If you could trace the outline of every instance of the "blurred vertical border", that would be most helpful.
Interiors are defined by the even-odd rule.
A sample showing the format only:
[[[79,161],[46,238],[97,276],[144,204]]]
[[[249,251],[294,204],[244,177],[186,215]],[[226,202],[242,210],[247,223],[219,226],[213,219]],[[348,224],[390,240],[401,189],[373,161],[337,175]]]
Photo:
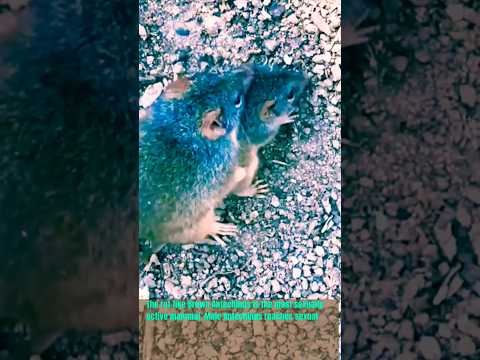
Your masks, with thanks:
[[[137,229],[138,145],[138,2],[130,0],[110,1],[25,0],[7,0],[0,3],[0,212],[0,319],[1,331],[0,352],[24,339],[34,340],[37,335],[67,330],[88,331],[115,331],[121,328],[138,332],[138,252]]]

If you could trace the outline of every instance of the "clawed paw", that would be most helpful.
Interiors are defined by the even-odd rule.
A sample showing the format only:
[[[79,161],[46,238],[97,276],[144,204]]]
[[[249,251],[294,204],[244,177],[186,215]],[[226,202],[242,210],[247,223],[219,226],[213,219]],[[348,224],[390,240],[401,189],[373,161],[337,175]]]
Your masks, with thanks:
[[[255,182],[247,188],[243,190],[239,191],[235,193],[237,196],[244,197],[251,197],[264,198],[266,193],[270,192],[269,188],[268,184],[267,184],[262,180],[258,180]]]
[[[215,216],[215,221],[212,225],[212,229],[208,235],[217,243],[225,247],[226,245],[225,241],[224,241],[223,237],[231,236],[235,236],[238,232],[238,228],[235,224],[225,223],[220,222],[220,218],[217,216]]]
[[[268,184],[267,184],[262,180],[257,180],[252,186],[254,189],[255,187],[256,192],[255,196],[260,197],[265,197],[263,194],[269,193],[270,190]]]
[[[343,47],[356,45],[359,44],[364,43],[369,41],[369,35],[379,30],[379,26],[369,26],[371,27],[362,28],[358,29],[350,27],[346,27],[343,31],[342,38],[342,43]]]

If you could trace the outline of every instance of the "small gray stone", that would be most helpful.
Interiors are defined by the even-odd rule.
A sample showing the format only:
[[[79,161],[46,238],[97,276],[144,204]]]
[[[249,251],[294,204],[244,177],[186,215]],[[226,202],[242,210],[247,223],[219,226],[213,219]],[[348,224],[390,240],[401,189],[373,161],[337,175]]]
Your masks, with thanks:
[[[356,326],[352,324],[348,324],[343,327],[342,336],[342,341],[346,344],[352,344],[356,341],[358,331]]]
[[[445,256],[451,261],[457,252],[457,245],[456,240],[451,231],[451,227],[442,228],[437,224],[434,229],[434,233],[437,241]]]
[[[456,352],[463,356],[470,356],[474,354],[476,350],[476,347],[471,337],[466,336],[462,336],[459,341],[455,344],[455,348]]]
[[[437,332],[438,336],[445,338],[450,338],[452,335],[451,331],[447,323],[440,323],[438,326],[438,328]]]
[[[456,217],[461,224],[465,227],[470,227],[472,219],[470,214],[466,208],[460,205],[457,209],[456,213]]]
[[[294,279],[297,279],[301,277],[302,271],[298,268],[294,267],[292,271],[292,275]]]
[[[442,354],[440,346],[436,338],[435,338],[431,336],[422,336],[420,340],[417,344],[417,348],[424,358],[428,360],[436,360],[440,359]]]
[[[391,61],[393,68],[399,72],[403,73],[406,69],[408,65],[408,59],[404,56],[395,56]]]
[[[112,333],[110,334],[106,334],[102,336],[102,341],[109,346],[114,346],[119,344],[123,342],[128,342],[131,340],[132,336],[130,332],[128,331],[121,331],[119,332]]]
[[[476,103],[476,99],[477,97],[475,89],[472,86],[468,85],[461,85],[459,90],[462,103],[470,107],[474,107]]]
[[[378,211],[377,210],[375,219],[376,221],[376,225],[377,229],[381,232],[385,231],[389,226],[389,221],[387,217],[385,215],[383,211]]]
[[[464,196],[477,205],[480,205],[480,187],[476,186],[470,186],[466,188],[464,192]]]
[[[422,49],[415,52],[415,57],[418,61],[422,63],[426,63],[430,62],[431,57],[428,51]]]
[[[453,22],[456,22],[463,19],[464,15],[464,9],[463,5],[459,4],[449,4],[446,9],[446,12]]]
[[[411,340],[414,338],[414,329],[411,321],[409,320],[404,319],[400,324],[399,330],[398,331],[398,335],[400,339],[404,339]]]

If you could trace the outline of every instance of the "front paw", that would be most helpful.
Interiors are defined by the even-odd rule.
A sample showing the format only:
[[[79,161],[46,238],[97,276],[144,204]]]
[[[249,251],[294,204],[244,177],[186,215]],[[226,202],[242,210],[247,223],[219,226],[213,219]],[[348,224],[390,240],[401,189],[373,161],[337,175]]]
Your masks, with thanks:
[[[266,193],[270,192],[268,185],[262,180],[257,180],[256,182],[252,184],[245,188],[235,191],[234,194],[240,197],[251,197],[264,198]]]

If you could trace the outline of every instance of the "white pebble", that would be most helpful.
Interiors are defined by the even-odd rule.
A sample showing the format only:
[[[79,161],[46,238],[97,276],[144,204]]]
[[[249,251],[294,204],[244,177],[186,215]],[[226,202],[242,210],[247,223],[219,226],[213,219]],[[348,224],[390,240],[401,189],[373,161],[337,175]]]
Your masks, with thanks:
[[[273,196],[271,201],[271,205],[274,207],[276,207],[276,208],[280,206],[280,202],[278,197],[277,196]]]
[[[271,283],[272,287],[272,291],[276,293],[280,292],[281,291],[281,287],[279,282],[275,279],[273,279]]]
[[[318,74],[323,74],[324,70],[324,67],[320,65],[316,65],[312,70],[313,73]]]
[[[192,281],[191,277],[187,276],[183,276],[183,274],[180,279],[182,287],[187,287],[191,286],[192,282]]]
[[[297,298],[297,299],[301,297],[301,292],[299,290],[295,290],[292,294],[292,298]]]
[[[266,40],[265,40],[264,44],[268,51],[269,50],[270,52],[274,51],[277,46],[277,44],[276,40],[270,39]]]
[[[270,14],[266,11],[262,9],[259,16],[258,17],[259,20],[264,21],[271,20],[271,18]]]
[[[140,36],[142,40],[146,40],[147,36],[148,36],[147,33],[146,29],[144,28],[145,27],[139,24],[139,36]]]
[[[174,74],[180,74],[184,72],[184,68],[182,64],[181,63],[177,63],[173,65],[173,69],[172,69]]]
[[[287,65],[291,65],[293,60],[292,57],[291,57],[288,55],[284,55],[283,59],[285,64]]]
[[[312,20],[316,27],[323,33],[327,35],[331,34],[330,33],[330,28],[326,21],[322,18],[320,14],[316,13],[315,13],[313,14],[312,15]]]
[[[210,36],[217,36],[219,31],[221,20],[219,17],[212,15],[206,15],[203,20],[204,25],[205,29]]]
[[[314,24],[310,23],[305,26],[305,30],[309,33],[317,33],[318,31],[317,27]]]
[[[333,65],[331,69],[333,81],[339,81],[341,78],[341,70],[339,65]]]
[[[287,22],[293,25],[296,25],[298,22],[298,18],[293,14],[291,15],[287,18]]]
[[[317,247],[316,247],[314,251],[315,251],[316,255],[319,257],[323,257],[325,254],[325,249],[324,251],[323,247],[319,246]]]
[[[312,61],[317,64],[323,63],[322,62],[324,58],[321,55],[317,54],[313,56]]]
[[[248,6],[248,0],[235,0],[234,5],[235,3],[235,6],[239,9],[246,9]]]

